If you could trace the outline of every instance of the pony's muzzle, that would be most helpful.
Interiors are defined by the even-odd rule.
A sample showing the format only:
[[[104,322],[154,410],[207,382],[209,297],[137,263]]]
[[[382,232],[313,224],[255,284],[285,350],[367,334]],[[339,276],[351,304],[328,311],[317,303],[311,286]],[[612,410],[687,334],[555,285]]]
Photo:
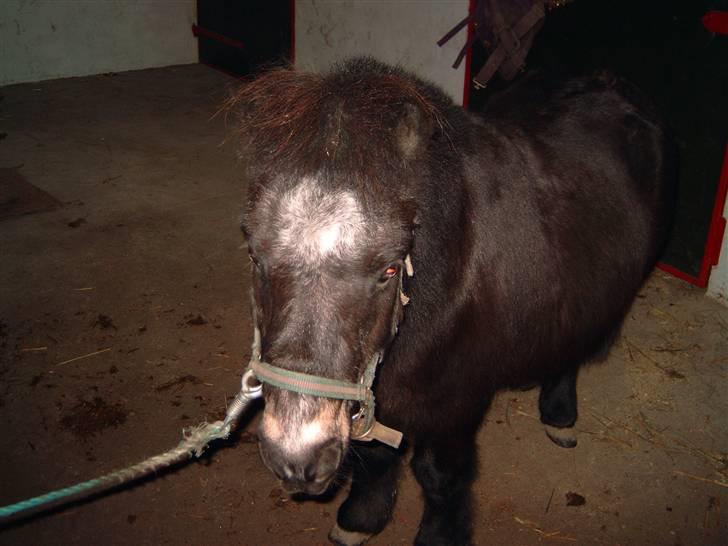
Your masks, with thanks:
[[[324,493],[328,488],[338,469],[343,457],[343,446],[336,438],[332,438],[320,444],[309,446],[295,454],[287,453],[274,443],[267,441],[263,436],[259,444],[261,456],[266,465],[281,481],[283,488],[289,493],[303,493],[311,495],[319,495]]]

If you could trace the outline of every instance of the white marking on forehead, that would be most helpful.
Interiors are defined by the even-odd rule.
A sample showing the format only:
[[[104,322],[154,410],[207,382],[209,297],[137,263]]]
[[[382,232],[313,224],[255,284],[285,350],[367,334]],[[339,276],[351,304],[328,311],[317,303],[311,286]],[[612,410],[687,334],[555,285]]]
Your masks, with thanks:
[[[318,184],[314,178],[306,177],[293,189],[285,194],[280,202],[279,215],[281,227],[277,236],[277,245],[288,253],[307,263],[317,263],[326,257],[343,255],[353,250],[363,242],[365,222],[360,205],[355,195],[349,191],[325,192]]]

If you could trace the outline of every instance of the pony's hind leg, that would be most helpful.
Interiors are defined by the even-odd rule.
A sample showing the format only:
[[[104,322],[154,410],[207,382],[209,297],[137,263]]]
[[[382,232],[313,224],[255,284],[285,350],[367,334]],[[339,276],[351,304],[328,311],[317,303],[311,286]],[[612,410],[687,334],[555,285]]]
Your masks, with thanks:
[[[365,543],[370,537],[382,531],[391,518],[396,498],[396,487],[401,466],[401,452],[385,445],[375,442],[371,444],[359,444],[352,447],[352,483],[348,497],[340,507],[338,511],[336,524],[329,533],[329,539],[335,544],[343,546],[358,546]]]
[[[539,400],[539,406],[541,421],[544,425],[547,436],[555,443],[561,447],[572,448],[578,445],[574,427],[578,417],[577,404],[577,389],[576,385],[579,365],[569,367],[563,374],[550,377],[542,382]],[[616,328],[603,342],[588,360],[592,362],[600,362],[606,360],[612,345],[618,336],[619,328]]]
[[[573,428],[578,416],[577,407],[576,382],[579,368],[575,367],[560,375],[547,379],[542,384],[539,399],[540,418],[545,427],[546,434],[552,441],[561,447],[572,448],[578,444]]]

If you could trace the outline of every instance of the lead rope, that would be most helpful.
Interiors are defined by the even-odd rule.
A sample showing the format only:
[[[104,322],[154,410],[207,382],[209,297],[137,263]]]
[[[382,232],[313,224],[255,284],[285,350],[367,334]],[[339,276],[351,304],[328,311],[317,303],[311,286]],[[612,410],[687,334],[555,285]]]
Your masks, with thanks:
[[[252,401],[261,396],[263,387],[249,370],[243,375],[241,390],[227,408],[224,420],[183,429],[183,439],[175,448],[134,465],[103,476],[6,506],[0,507],[0,525],[26,512],[46,510],[54,506],[59,506],[136,480],[174,464],[201,456],[208,444],[214,440],[227,438],[236,422]]]

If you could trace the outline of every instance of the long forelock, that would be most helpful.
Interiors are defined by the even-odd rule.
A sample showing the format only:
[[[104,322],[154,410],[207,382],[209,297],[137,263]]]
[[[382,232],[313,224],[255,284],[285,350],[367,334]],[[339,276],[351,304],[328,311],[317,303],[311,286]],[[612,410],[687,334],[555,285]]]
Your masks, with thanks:
[[[235,113],[242,154],[252,172],[275,172],[281,167],[300,172],[315,172],[327,166],[335,165],[340,169],[378,175],[398,170],[405,172],[414,158],[409,133],[402,137],[401,126],[411,106],[421,113],[424,126],[435,125],[442,128],[445,123],[441,109],[451,104],[450,100],[437,90],[404,71],[381,64],[371,59],[355,59],[336,67],[327,74],[314,74],[285,69],[272,70],[246,83],[227,101],[224,111]]]

